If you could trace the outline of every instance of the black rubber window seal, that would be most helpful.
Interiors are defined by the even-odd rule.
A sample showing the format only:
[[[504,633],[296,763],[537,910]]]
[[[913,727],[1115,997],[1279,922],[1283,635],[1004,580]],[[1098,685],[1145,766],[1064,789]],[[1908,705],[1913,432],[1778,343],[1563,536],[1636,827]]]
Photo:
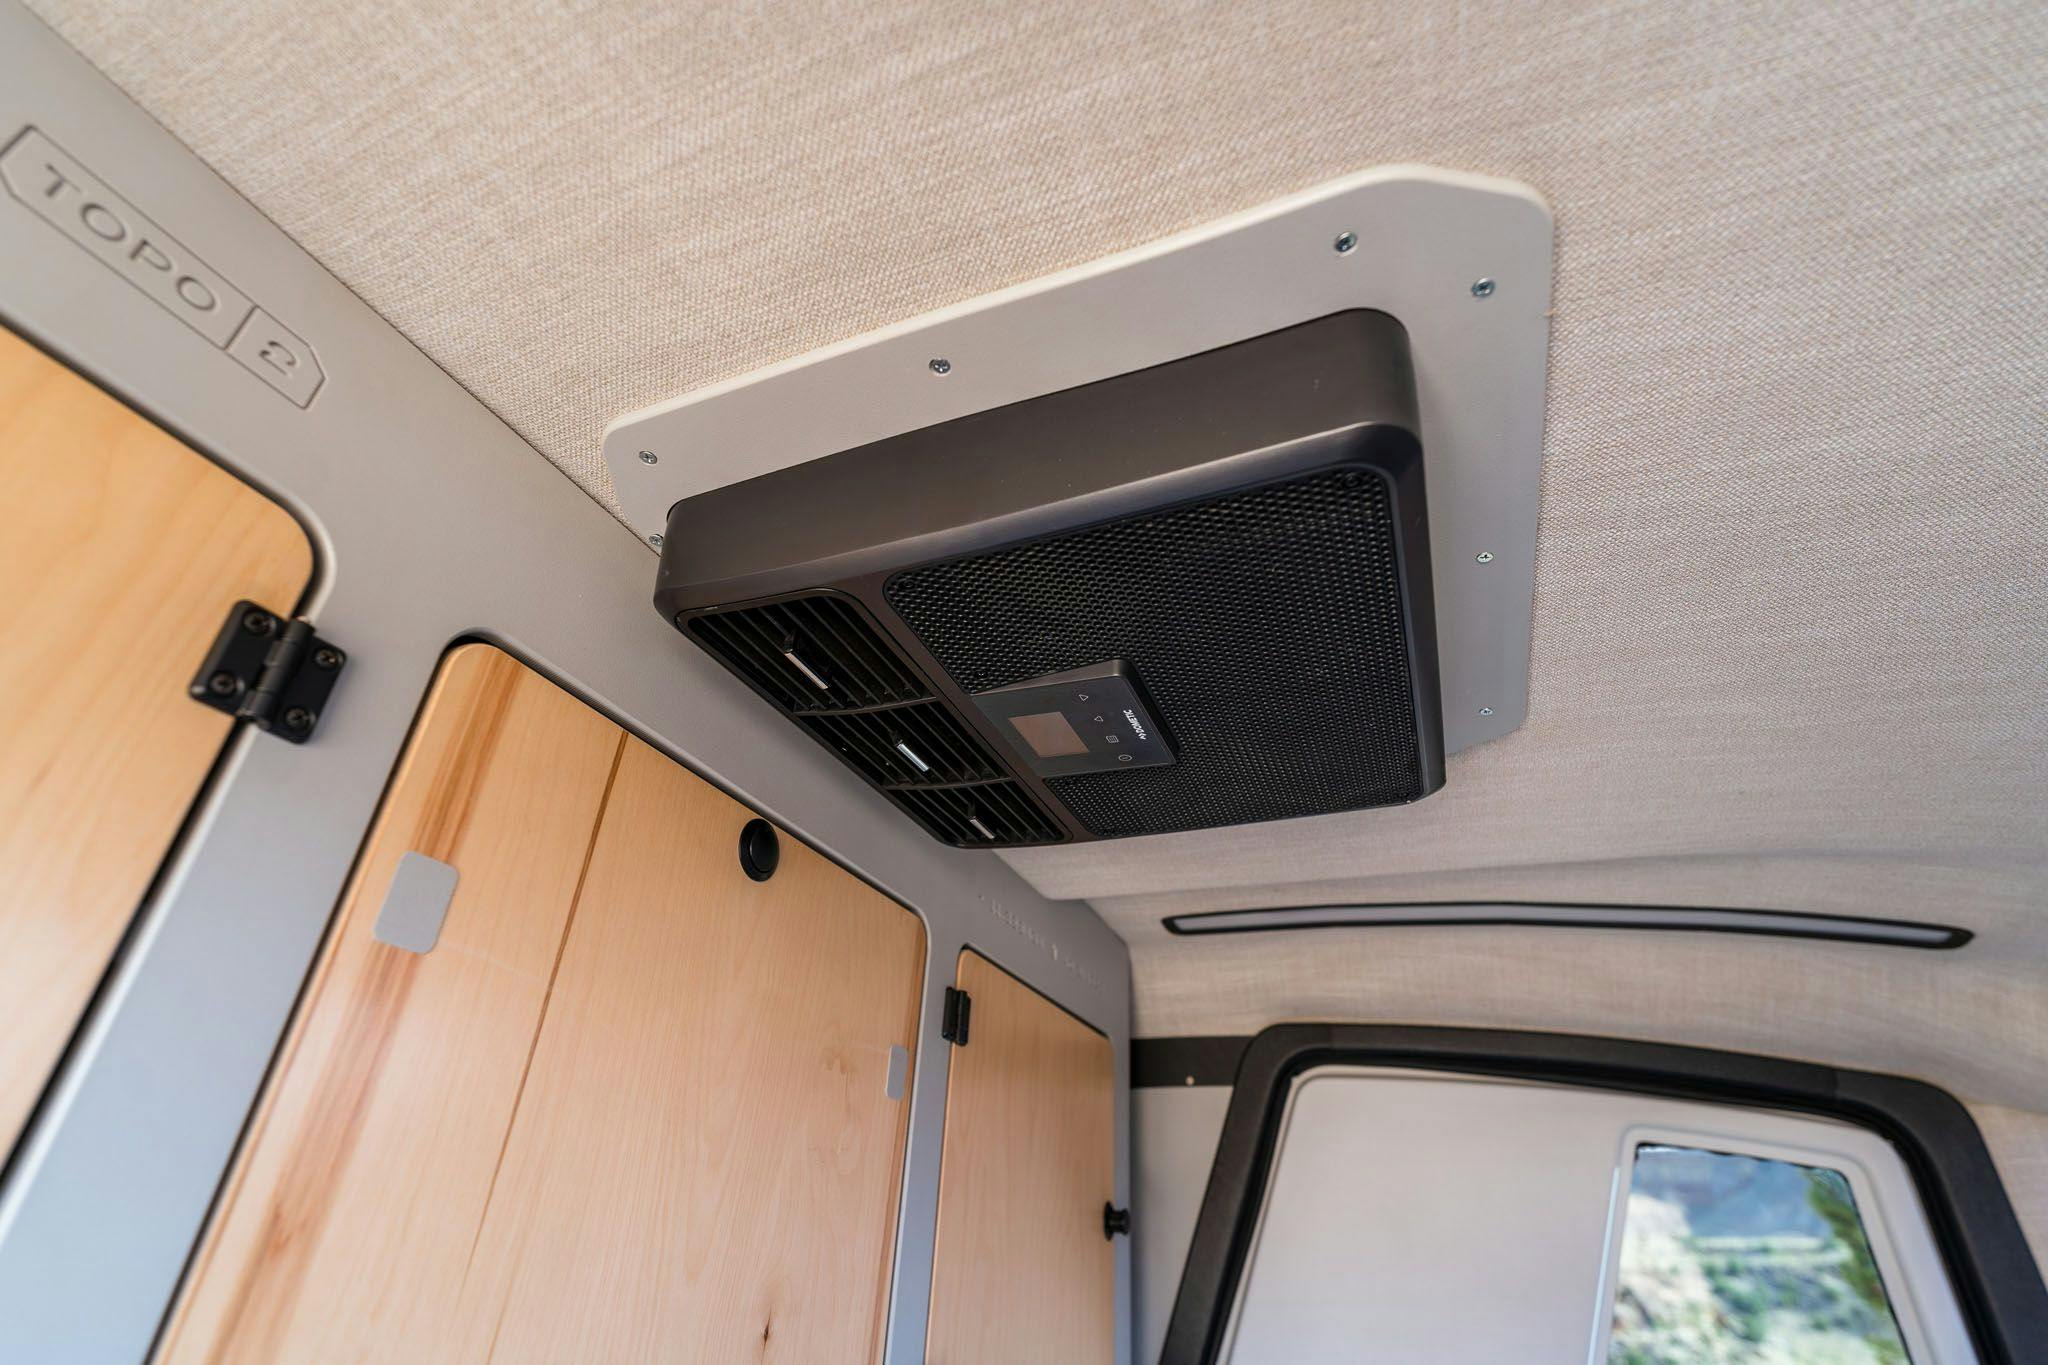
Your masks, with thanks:
[[[1580,1035],[1384,1025],[1284,1024],[1265,1029],[1245,1044],[1235,1070],[1233,1091],[1165,1339],[1161,1365],[1207,1365],[1216,1360],[1260,1206],[1287,1094],[1294,1078],[1315,1067],[1334,1064],[1407,1067],[1509,1077],[1712,1102],[1756,1105],[1841,1119],[1877,1132],[1899,1151],[1919,1193],[1981,1365],[2026,1365],[2048,1339],[2048,1291],[1980,1133],[1961,1102],[1937,1087],[1905,1078],[1754,1055]],[[1142,1039],[1134,1043],[1133,1074],[1156,1084],[1179,1084],[1198,1073],[1209,1084],[1235,1039]]]

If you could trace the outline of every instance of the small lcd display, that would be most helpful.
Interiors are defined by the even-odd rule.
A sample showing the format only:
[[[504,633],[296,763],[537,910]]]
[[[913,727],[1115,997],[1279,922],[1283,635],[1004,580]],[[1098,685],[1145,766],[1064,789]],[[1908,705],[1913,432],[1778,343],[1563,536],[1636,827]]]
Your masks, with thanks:
[[[1058,710],[1010,717],[1009,722],[1039,757],[1048,758],[1085,754],[1089,749],[1081,736]]]

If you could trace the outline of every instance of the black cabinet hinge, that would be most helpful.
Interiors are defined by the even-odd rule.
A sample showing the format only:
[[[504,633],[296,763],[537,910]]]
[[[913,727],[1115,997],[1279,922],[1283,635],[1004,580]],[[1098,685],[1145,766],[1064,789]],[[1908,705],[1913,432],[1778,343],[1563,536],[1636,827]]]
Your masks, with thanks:
[[[967,992],[951,987],[946,987],[944,997],[940,1034],[943,1039],[957,1046],[964,1046],[968,1044],[971,1010],[971,999]]]
[[[246,599],[235,604],[191,684],[191,697],[293,743],[303,743],[311,736],[346,661],[345,653],[316,636],[310,623],[282,617]]]
[[[1118,1209],[1111,1203],[1105,1202],[1103,1213],[1103,1225],[1105,1240],[1112,1240],[1119,1234],[1128,1236],[1131,1230],[1131,1214],[1129,1209]]]

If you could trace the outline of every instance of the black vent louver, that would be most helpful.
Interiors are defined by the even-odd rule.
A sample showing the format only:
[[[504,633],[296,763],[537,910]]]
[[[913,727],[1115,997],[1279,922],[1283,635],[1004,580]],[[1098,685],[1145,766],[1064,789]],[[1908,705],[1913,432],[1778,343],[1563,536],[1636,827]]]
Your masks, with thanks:
[[[1044,813],[951,705],[936,698],[935,692],[851,601],[831,594],[813,594],[685,617],[680,623],[701,646],[788,713],[936,837],[963,847],[996,847],[1057,842],[1065,837],[1059,824]]]
[[[885,785],[925,785],[987,781],[1005,776],[978,740],[967,732],[943,703],[930,702],[847,714],[812,714],[804,716],[804,723],[873,780]]]
[[[999,846],[1008,844],[1057,842],[1061,836],[1058,828],[1035,808],[1018,784],[1007,780],[973,786],[944,788],[898,789],[889,793],[921,824],[943,841],[963,846]]]
[[[703,645],[789,711],[804,712],[880,706],[928,699],[932,694],[846,599],[819,595],[695,617],[688,622],[689,631]]]

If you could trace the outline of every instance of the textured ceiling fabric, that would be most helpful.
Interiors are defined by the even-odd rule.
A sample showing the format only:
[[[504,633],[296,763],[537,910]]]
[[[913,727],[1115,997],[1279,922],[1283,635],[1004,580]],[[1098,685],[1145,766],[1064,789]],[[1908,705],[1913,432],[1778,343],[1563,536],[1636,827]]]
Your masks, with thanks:
[[[1559,229],[1529,723],[1516,734],[1452,758],[1446,790],[1411,808],[1008,855],[1047,894],[1094,899],[1134,941],[1142,1028],[1201,1031],[1302,1011],[1644,1028],[1811,1047],[1852,1061],[1884,1043],[1930,1068],[1966,1057],[1970,1020],[2033,1030],[2025,1053],[1972,1078],[1986,1097],[2041,1106],[2042,1030],[2020,974],[2048,970],[2048,346],[2048,8],[2033,0],[1988,4],[1184,4],[506,5],[29,0],[51,23],[357,292],[593,495],[609,502],[598,437],[615,415],[924,311],[1090,260],[1360,168],[1410,160],[1523,179],[1549,198]],[[1440,900],[1482,883],[1488,895],[1898,912],[1976,927],[1981,943],[1954,955],[1516,933],[1148,942],[1159,905],[1286,903],[1384,892]]]
[[[1134,963],[1142,1035],[1248,1034],[1285,1020],[1350,1020],[1588,1033],[1783,1055],[1916,1076],[1974,1100],[2048,1112],[2048,997],[2035,970],[1992,962],[1961,970],[1938,953],[1782,939],[1753,940],[1730,935],[1502,928],[1482,931],[1409,929],[1220,936],[1156,944]]]
[[[2000,1107],[1972,1105],[1970,1114],[1982,1133],[1998,1167],[2001,1178],[2038,1264],[2048,1266],[2048,1115]]]
[[[1973,1099],[2048,1112],[2048,926],[2038,869],[1789,854],[1773,858],[1652,858],[1303,883],[1256,891],[1176,892],[1098,900],[1095,907],[1131,945],[1139,1036],[1250,1032],[1285,1019],[1353,1019],[1599,1033],[1781,1054],[1915,1075]],[[1257,905],[1380,904],[1507,900],[1643,905],[1727,905],[1730,884],[1770,888],[1770,898],[1747,908],[1918,918],[1969,928],[1981,937],[1961,950],[1935,952],[1757,936],[1515,928],[1353,928],[1174,938],[1162,926],[1166,915]]]

